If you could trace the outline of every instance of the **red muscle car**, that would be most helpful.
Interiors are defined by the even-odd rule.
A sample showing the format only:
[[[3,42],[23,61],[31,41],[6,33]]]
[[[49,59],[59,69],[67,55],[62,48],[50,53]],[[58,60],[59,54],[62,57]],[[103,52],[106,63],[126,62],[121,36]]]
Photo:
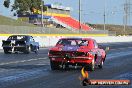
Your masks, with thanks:
[[[64,38],[60,39],[57,43],[56,46],[50,49],[48,54],[50,61],[51,68],[52,70],[56,70],[60,68],[61,67],[67,68],[70,66],[68,65],[79,66],[85,66],[85,69],[93,71],[95,69],[95,65],[96,65],[100,68],[102,68],[103,64],[105,60],[106,54],[104,50],[99,48],[97,43],[94,39],[88,38]]]

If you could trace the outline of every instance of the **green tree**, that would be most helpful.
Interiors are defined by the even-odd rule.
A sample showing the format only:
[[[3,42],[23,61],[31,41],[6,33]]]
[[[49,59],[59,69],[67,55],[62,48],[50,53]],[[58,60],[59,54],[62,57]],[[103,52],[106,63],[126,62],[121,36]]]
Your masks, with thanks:
[[[6,8],[9,8],[10,2],[10,0],[5,0],[3,4]]]
[[[24,14],[22,15],[27,14],[31,14],[33,12],[33,8],[38,9],[40,10],[43,3],[44,6],[44,2],[41,0],[14,0],[14,5],[13,3],[11,11],[15,11],[15,14],[22,14],[20,15]],[[47,7],[43,6],[45,12],[46,9],[46,8]],[[5,0],[6,2],[10,0]]]

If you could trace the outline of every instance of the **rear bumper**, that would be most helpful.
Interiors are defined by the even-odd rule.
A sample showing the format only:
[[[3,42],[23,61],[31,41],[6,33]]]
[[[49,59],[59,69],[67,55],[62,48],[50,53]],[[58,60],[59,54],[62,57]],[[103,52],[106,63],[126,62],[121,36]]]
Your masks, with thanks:
[[[60,63],[64,62],[62,63],[73,64],[90,64],[92,62],[92,58],[88,59],[90,58],[86,59],[82,58],[74,58],[70,59],[60,58],[49,57],[50,60],[56,62]]]
[[[4,49],[11,51],[12,51],[13,48],[14,50],[15,51],[22,51],[26,50],[26,46],[3,46],[3,50]]]
[[[16,46],[15,48],[14,46],[14,51],[25,51],[26,49],[26,47],[24,46]]]
[[[3,46],[3,49],[6,50],[11,51],[13,47],[11,46]]]

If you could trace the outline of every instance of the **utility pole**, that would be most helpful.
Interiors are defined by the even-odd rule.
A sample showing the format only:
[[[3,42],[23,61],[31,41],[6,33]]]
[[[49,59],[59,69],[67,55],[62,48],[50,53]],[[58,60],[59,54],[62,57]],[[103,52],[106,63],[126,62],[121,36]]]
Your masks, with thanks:
[[[106,30],[106,1],[104,0],[104,30]]]
[[[124,14],[123,19],[124,29],[124,33],[125,35],[127,21],[127,7],[125,2],[124,7]]]
[[[81,30],[81,0],[79,0],[79,34]]]
[[[43,20],[43,7],[44,3],[43,5],[43,0],[41,2],[41,23],[42,27],[44,27]]]
[[[124,35],[126,31],[126,26],[127,26],[129,22],[130,25],[130,18],[131,14],[130,16],[131,10],[129,9],[131,9],[130,5],[131,7],[131,3],[130,0],[125,0],[124,9],[124,15],[123,19],[124,27]]]
[[[128,2],[128,20],[129,26],[131,22],[130,23],[131,19],[130,21],[131,17],[131,4],[132,6],[131,1],[132,0],[128,0],[127,4]]]

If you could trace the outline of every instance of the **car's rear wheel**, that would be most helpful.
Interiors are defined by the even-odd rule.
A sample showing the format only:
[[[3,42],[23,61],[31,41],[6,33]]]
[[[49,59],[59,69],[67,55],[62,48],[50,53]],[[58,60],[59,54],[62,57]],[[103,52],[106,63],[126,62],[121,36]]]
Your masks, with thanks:
[[[69,65],[66,64],[65,66],[65,70],[69,70]]]
[[[8,51],[10,50],[4,49],[4,53],[6,54],[10,54],[12,53]]]
[[[51,70],[58,70],[59,68],[59,63],[58,62],[50,61]]]
[[[90,71],[94,71],[95,69],[95,59],[93,59],[91,63],[90,63],[88,68],[89,68]]]
[[[103,68],[104,61],[102,60],[100,64],[100,65],[97,66],[101,69],[102,68]]]
[[[85,65],[84,70],[89,71],[94,71],[95,69],[95,60],[93,59],[91,63],[87,65]]]

